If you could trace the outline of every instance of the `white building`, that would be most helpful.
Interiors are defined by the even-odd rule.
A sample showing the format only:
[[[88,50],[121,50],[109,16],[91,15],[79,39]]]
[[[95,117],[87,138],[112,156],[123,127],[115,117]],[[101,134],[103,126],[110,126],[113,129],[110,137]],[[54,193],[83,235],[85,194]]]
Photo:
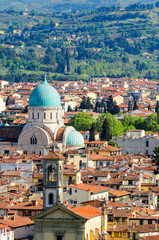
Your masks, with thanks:
[[[8,149],[8,147],[16,148],[21,150],[22,148],[24,154],[34,154],[43,155],[43,149],[53,144],[61,150],[74,149],[84,147],[84,141],[83,136],[72,127],[65,127],[63,118],[64,110],[62,109],[60,97],[58,93],[55,88],[48,83],[45,78],[43,83],[36,87],[31,94],[29,101],[28,114],[28,122],[23,128],[10,126],[4,126],[0,127],[0,132],[1,140],[0,148],[1,154],[10,154],[11,150]]]

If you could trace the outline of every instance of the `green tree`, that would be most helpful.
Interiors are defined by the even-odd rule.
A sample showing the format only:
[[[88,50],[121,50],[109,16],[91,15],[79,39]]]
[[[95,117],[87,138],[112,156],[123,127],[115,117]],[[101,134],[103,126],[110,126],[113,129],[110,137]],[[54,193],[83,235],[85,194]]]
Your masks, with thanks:
[[[153,159],[154,159],[157,166],[158,168],[159,166],[159,146],[156,146],[154,152]]]
[[[68,105],[67,112],[72,112],[73,111],[70,105]]]
[[[92,125],[90,131],[89,141],[95,141],[95,123],[92,123]]]
[[[133,117],[129,114],[127,114],[127,116],[126,114],[122,120],[122,122],[124,129],[124,131],[131,129],[132,128],[129,128],[129,126],[134,127],[132,129],[135,129],[135,118],[137,117]]]
[[[49,65],[55,65],[56,61],[56,53],[55,49],[50,46],[47,48],[47,49],[43,60],[44,64]]]
[[[57,54],[56,60],[58,64],[57,69],[58,72],[63,73],[65,72],[65,58],[62,53],[58,53],[60,54]]]
[[[148,110],[152,111],[151,110],[151,105],[149,103]]]
[[[70,72],[70,58],[69,49],[66,49],[66,62],[67,68],[67,72]]]
[[[100,135],[100,139],[105,141],[109,141],[112,137],[110,123],[108,119],[106,118],[105,118],[102,126],[102,130]]]
[[[113,101],[112,95],[110,95],[107,100],[107,112],[112,114],[115,115],[113,114],[118,114],[120,112],[120,108],[119,107],[116,103],[117,102]]]
[[[158,129],[157,120],[157,116],[154,114],[150,114],[152,115],[149,115],[147,119],[145,121],[145,130],[147,131],[151,131],[156,132]]]
[[[157,124],[159,124],[159,112],[157,112]]]
[[[132,105],[130,101],[128,103],[128,112],[132,110]]]
[[[159,101],[157,101],[156,104],[155,111],[156,113],[159,112]]]
[[[80,113],[79,113],[74,117],[72,118],[68,124],[69,126],[73,126],[77,131],[88,131],[91,127],[93,122],[94,124],[95,120],[92,116],[91,116],[88,114],[84,112]]]
[[[79,108],[82,109],[93,109],[93,104],[91,102],[89,97],[87,98],[84,96],[82,99],[82,101]]]
[[[110,125],[111,135],[117,137],[123,133],[123,126],[121,122],[116,120],[116,119],[112,114],[108,113],[105,114],[104,112],[103,114],[99,115],[96,120],[96,130],[101,133],[102,132],[102,128],[105,118],[107,118],[107,121],[108,119]]]

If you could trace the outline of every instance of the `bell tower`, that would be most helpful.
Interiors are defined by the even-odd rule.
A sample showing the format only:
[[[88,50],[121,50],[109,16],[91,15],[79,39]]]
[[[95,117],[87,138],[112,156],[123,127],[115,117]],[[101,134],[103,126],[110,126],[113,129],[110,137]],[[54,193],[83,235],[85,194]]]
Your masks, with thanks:
[[[62,156],[59,154],[52,151],[50,153],[43,157],[43,208],[44,210],[52,207],[58,204],[63,203],[63,156]]]

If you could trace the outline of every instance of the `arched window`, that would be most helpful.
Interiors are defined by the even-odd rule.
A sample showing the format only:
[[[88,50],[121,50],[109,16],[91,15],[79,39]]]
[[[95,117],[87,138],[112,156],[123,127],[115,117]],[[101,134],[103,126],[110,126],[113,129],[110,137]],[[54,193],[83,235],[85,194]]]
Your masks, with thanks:
[[[47,182],[50,182],[52,184],[57,182],[57,169],[55,169],[54,165],[50,165],[47,170]]]
[[[46,113],[44,111],[44,119],[46,119]]]
[[[50,119],[52,119],[52,111],[50,114]]]
[[[48,204],[53,204],[54,202],[54,194],[53,193],[49,193],[48,202]]]
[[[34,134],[33,134],[31,138],[30,139],[30,144],[37,144],[37,139]]]

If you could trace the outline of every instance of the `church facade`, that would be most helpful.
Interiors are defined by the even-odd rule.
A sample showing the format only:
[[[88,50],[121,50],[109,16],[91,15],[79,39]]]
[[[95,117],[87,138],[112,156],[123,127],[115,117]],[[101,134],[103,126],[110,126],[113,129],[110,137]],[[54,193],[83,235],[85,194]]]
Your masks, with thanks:
[[[5,127],[6,129],[10,128],[9,134],[11,134],[11,130],[19,127],[8,126],[0,126],[0,139],[1,143],[0,146],[1,154],[5,154],[9,147],[15,148],[23,151],[24,154],[32,154],[44,155],[44,148],[52,145],[53,144],[61,151],[65,151],[68,149],[73,149],[77,148],[84,147],[84,141],[83,136],[72,127],[65,127],[63,118],[64,112],[61,105],[61,100],[59,95],[55,88],[47,82],[45,77],[44,82],[35,88],[32,92],[29,100],[28,115],[28,119],[27,123],[21,130],[18,136],[11,138],[7,141],[8,136],[3,136],[1,133],[3,128]]]

